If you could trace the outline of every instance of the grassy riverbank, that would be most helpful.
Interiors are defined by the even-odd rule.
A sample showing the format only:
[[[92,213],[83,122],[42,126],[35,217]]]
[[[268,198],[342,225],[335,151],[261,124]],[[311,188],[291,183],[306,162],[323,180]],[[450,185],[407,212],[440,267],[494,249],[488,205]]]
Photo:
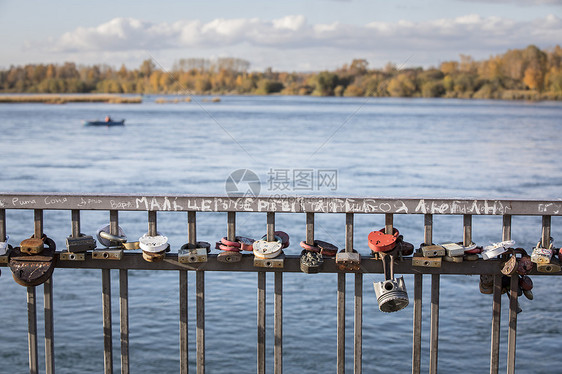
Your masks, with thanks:
[[[130,104],[141,103],[142,99],[140,96],[128,97],[118,95],[96,94],[65,95],[55,94],[45,94],[35,95],[32,94],[28,95],[0,95],[0,103],[37,103],[58,104],[62,104],[75,102],[86,103],[103,103]]]

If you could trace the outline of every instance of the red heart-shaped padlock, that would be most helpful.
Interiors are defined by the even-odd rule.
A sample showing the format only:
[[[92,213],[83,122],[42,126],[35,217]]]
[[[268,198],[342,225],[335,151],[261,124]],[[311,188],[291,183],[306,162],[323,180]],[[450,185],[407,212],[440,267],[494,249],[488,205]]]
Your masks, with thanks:
[[[383,233],[385,230],[383,229],[376,231],[371,232],[368,236],[368,244],[372,251],[377,252],[386,252],[391,250],[395,247],[397,238],[399,234],[398,230],[394,228],[392,235]]]

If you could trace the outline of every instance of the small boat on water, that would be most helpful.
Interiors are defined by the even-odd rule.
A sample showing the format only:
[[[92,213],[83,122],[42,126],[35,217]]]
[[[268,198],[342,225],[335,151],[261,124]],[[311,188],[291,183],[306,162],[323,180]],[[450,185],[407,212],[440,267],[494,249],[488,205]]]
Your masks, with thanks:
[[[107,121],[83,121],[84,126],[124,126],[125,119],[122,120],[118,121],[113,120]]]

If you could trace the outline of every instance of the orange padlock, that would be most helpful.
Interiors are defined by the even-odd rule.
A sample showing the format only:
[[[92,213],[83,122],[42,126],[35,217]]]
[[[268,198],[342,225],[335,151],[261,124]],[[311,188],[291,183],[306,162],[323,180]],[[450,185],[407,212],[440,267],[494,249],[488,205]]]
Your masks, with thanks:
[[[395,228],[393,228],[393,234],[385,234],[385,229],[383,229],[376,231],[371,232],[368,236],[368,244],[373,252],[386,252],[391,250],[395,247],[397,239],[399,235],[399,231]]]

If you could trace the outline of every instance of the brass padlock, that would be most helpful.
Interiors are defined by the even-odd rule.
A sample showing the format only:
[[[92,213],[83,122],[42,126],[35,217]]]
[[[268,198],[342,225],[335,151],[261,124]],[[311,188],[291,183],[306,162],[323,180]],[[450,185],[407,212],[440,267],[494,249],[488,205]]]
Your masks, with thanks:
[[[442,257],[426,257],[422,256],[418,253],[415,253],[413,257],[412,258],[412,266],[425,267],[441,267],[442,261]]]
[[[360,254],[357,251],[353,250],[353,252],[347,252],[343,250],[336,254],[335,262],[339,270],[345,272],[355,272],[360,270],[360,266],[361,258]]]
[[[19,284],[23,286],[36,286],[41,284],[50,278],[54,270],[56,261],[55,256],[56,244],[49,238],[45,238],[45,243],[48,246],[39,254],[31,255],[24,253],[22,253],[20,247],[13,248],[10,252],[8,265],[12,272],[14,280]]]
[[[282,250],[276,257],[270,258],[261,258],[254,256],[254,265],[255,267],[276,268],[283,268],[284,266],[284,262],[285,256]]]
[[[398,311],[406,307],[409,303],[408,295],[406,289],[403,277],[386,280],[381,282],[374,282],[374,288],[380,311],[388,313]]]
[[[121,260],[123,256],[123,249],[112,249],[112,247],[110,247],[107,249],[96,250],[92,251],[92,259],[107,260]]]
[[[537,270],[538,272],[549,273],[556,273],[561,271],[561,266],[559,262],[556,258],[552,258],[550,263],[542,263],[535,265],[537,266]]]
[[[425,245],[421,244],[421,249],[423,257],[442,257],[446,255],[446,251],[444,247],[440,245]]]
[[[96,249],[96,241],[93,237],[89,235],[85,235],[81,233],[78,237],[74,237],[70,236],[66,238],[66,247],[68,252],[74,253],[78,253],[90,251]]]
[[[321,267],[323,263],[323,258],[322,253],[304,250],[301,252],[300,263],[300,268],[302,272],[309,274],[315,273],[319,273]]]
[[[61,252],[59,255],[59,259],[65,261],[84,261],[85,259],[85,253],[62,252]]]
[[[20,252],[32,255],[41,253],[43,251],[46,238],[45,233],[41,238],[37,238],[34,236],[24,240],[20,244]]]
[[[514,275],[517,271],[518,265],[517,259],[515,254],[512,254],[510,258],[503,264],[501,271],[501,273],[505,275],[510,276]]]

